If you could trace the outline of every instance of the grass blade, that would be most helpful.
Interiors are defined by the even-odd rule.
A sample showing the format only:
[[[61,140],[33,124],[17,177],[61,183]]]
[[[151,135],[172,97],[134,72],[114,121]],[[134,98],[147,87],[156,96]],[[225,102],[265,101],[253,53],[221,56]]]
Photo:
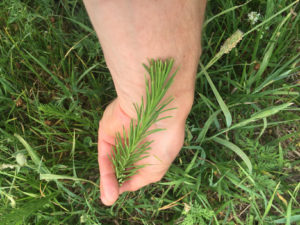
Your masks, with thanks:
[[[46,197],[39,199],[35,199],[28,202],[21,207],[19,208],[6,213],[3,213],[0,218],[0,223],[4,225],[5,224],[10,224],[19,225],[24,224],[24,220],[30,216],[35,212],[39,210],[52,199],[58,194],[54,193]]]
[[[208,82],[219,104],[221,109],[224,114],[226,121],[227,128],[228,127],[230,127],[232,123],[232,117],[227,106],[220,95],[211,79],[209,75],[204,67],[200,61],[200,65],[202,70],[205,75]]]
[[[217,116],[220,112],[220,110],[219,110],[215,112],[207,119],[207,120],[204,125],[204,126],[201,131],[196,141],[200,143],[200,145],[203,141],[209,128],[214,121],[217,117]]]
[[[297,0],[293,2],[289,5],[284,8],[278,12],[276,13],[272,16],[265,20],[261,23],[254,27],[250,30],[246,32],[243,36],[245,37],[246,36],[252,32],[256,30],[260,27],[277,17],[285,11],[286,11],[299,2],[299,0]]]
[[[14,134],[14,135],[23,145],[27,151],[30,156],[32,160],[36,166],[39,172],[44,173],[50,173],[50,172],[42,162],[41,160],[36,153],[28,143],[18,134]]]
[[[56,181],[57,180],[71,180],[76,181],[87,182],[92,184],[97,187],[99,186],[95,183],[89,180],[84,179],[75,177],[62,175],[50,174],[40,174],[40,180],[48,180],[46,181],[52,180]]]
[[[257,75],[252,76],[247,83],[248,88],[250,89],[250,88],[253,83],[253,82],[257,82],[261,79],[262,75],[267,68],[269,64],[270,60],[276,45],[278,41],[280,32],[279,32],[282,27],[286,22],[291,15],[291,13],[289,13],[285,18],[278,26],[274,32],[271,38],[270,42],[267,47],[267,50],[265,54],[259,69],[256,74]]]
[[[230,12],[235,10],[241,7],[242,7],[252,1],[253,0],[250,0],[242,4],[229,8],[216,15],[215,15],[208,19],[203,23],[203,28],[205,27],[212,21],[218,17]]]
[[[232,143],[226,140],[216,137],[212,140],[230,149],[234,152],[244,161],[250,172],[251,174],[252,172],[252,165],[250,159],[248,157],[239,147]]]
[[[290,223],[295,223],[300,221],[300,215],[293,215],[295,216],[291,216],[290,219]],[[280,219],[274,220],[273,223],[278,224],[283,224],[287,223],[287,218],[282,218]]]
[[[58,77],[53,74],[46,66],[35,57],[29,52],[26,50],[24,50],[35,62],[39,64],[44,71],[48,73],[57,84],[62,90],[66,96],[71,96],[71,95],[70,91],[66,88],[66,84],[65,86],[62,81],[60,81]]]
[[[210,137],[205,140],[210,140],[224,133],[237,128],[242,127],[252,122],[268,117],[277,113],[283,110],[284,110],[293,104],[294,103],[284,103],[286,104],[281,104],[283,105],[269,107],[263,110],[252,115],[250,118],[243,121],[239,123],[235,124],[229,128],[225,129],[220,132],[216,134],[211,137]]]
[[[266,217],[270,210],[272,206],[273,201],[275,196],[275,192],[276,193],[278,188],[279,188],[280,183],[278,183],[277,186],[276,186],[274,191],[271,197],[271,198],[268,203],[264,213],[262,217],[262,221],[264,221],[265,216]]]

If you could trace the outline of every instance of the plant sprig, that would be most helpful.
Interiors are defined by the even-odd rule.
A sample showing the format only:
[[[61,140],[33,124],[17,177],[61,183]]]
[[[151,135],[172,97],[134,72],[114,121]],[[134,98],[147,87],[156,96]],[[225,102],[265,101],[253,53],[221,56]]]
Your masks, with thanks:
[[[149,156],[148,152],[151,148],[150,146],[152,142],[144,139],[151,134],[164,130],[163,128],[153,129],[149,129],[153,124],[161,120],[169,118],[171,116],[158,117],[163,113],[175,108],[167,108],[167,107],[173,99],[171,96],[163,100],[174,79],[176,72],[175,72],[169,77],[175,60],[171,59],[165,61],[152,59],[149,66],[143,65],[149,75],[149,79],[147,79],[145,75],[146,89],[145,101],[143,97],[142,97],[140,106],[136,102],[134,105],[137,115],[137,120],[131,119],[128,133],[126,134],[125,128],[123,126],[123,136],[118,132],[115,139],[115,146],[113,149],[113,155],[111,159],[114,166],[117,180],[121,184],[132,176],[137,174],[138,170],[147,165],[136,165],[137,162]]]

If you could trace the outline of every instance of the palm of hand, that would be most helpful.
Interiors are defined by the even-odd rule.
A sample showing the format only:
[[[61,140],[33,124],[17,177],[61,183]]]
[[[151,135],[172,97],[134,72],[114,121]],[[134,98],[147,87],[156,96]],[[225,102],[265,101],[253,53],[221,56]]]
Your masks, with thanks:
[[[138,171],[138,174],[132,176],[130,180],[124,182],[120,188],[116,179],[113,166],[110,160],[110,156],[114,143],[115,133],[122,131],[123,127],[128,127],[130,122],[130,117],[123,112],[119,105],[118,99],[115,99],[106,109],[100,123],[98,137],[98,158],[100,173],[100,182],[101,200],[106,205],[112,205],[117,199],[120,194],[126,191],[135,191],[151,183],[159,181],[164,175],[179,152],[183,144],[184,134],[184,127],[185,121],[176,121],[176,118],[167,119],[159,124],[156,124],[157,127],[166,129],[166,130],[153,134],[147,137],[149,141],[153,140],[154,141],[151,145],[151,149],[149,152],[149,157],[145,158],[138,162],[139,165],[148,165]]]

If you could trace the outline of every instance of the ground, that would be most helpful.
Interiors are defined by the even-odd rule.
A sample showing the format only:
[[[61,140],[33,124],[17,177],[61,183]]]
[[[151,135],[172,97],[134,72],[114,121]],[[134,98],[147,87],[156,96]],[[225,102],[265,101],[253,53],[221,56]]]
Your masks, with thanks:
[[[97,153],[96,147],[98,123],[105,107],[116,95],[110,75],[105,63],[101,49],[81,1],[73,0],[44,0],[40,1],[2,0],[0,4],[0,193],[0,224],[250,224],[295,224],[300,222],[300,176],[299,88],[300,54],[300,26],[299,1],[281,0],[224,1],[220,0],[208,1],[206,16],[203,33],[203,52],[199,64],[194,105],[187,122],[185,144],[180,154],[164,178],[159,182],[133,193],[124,193],[113,207],[106,207],[99,201]],[[240,29],[244,34],[240,42],[228,53],[218,57],[218,53],[226,39]]]

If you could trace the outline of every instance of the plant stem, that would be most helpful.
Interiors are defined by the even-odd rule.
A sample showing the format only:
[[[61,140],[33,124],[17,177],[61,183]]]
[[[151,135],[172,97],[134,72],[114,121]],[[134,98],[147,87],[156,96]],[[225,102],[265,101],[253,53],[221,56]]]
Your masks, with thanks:
[[[166,108],[173,99],[171,96],[162,101],[173,81],[176,74],[176,71],[169,77],[173,66],[174,60],[172,59],[164,61],[160,60],[152,60],[148,63],[150,63],[149,67],[145,65],[144,66],[149,75],[149,81],[145,76],[146,90],[145,101],[143,97],[142,97],[140,105],[134,104],[137,115],[137,121],[131,119],[130,127],[127,135],[123,127],[123,135],[117,133],[115,140],[115,146],[113,149],[114,153],[111,159],[114,166],[117,180],[121,184],[139,172],[137,171],[147,165],[136,165],[137,162],[149,156],[150,145],[154,141],[144,139],[151,134],[161,131],[162,129],[153,129],[149,130],[151,126],[160,120],[170,118],[167,116],[160,118],[161,113],[166,111]],[[172,108],[167,110],[173,110]]]

